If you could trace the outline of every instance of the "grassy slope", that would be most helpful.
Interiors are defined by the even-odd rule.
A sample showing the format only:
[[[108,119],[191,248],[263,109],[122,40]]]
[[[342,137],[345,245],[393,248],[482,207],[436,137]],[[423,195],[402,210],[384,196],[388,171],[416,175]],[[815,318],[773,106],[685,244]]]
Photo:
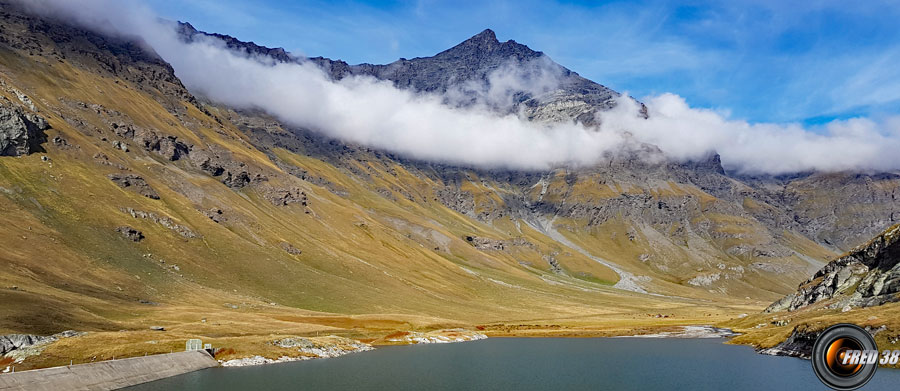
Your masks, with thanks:
[[[576,229],[562,232],[578,245],[637,274],[655,276],[655,290],[674,297],[641,295],[610,288],[619,279],[612,270],[536,231],[523,222],[505,218],[489,225],[432,201],[438,182],[382,160],[359,164],[371,176],[367,181],[321,160],[280,150],[274,152],[284,161],[307,170],[347,190],[348,197],[284,174],[228,120],[221,123],[185,102],[181,119],[165,109],[153,96],[124,81],[90,72],[66,62],[5,51],[0,52],[0,78],[30,95],[53,128],[47,135],[64,137],[74,147],[61,149],[47,142],[46,153],[0,160],[0,232],[3,245],[0,273],[0,333],[21,332],[48,334],[66,329],[90,330],[95,334],[51,346],[43,357],[27,365],[44,366],[97,356],[125,356],[180,348],[184,338],[196,335],[215,343],[253,350],[271,335],[325,332],[370,339],[395,331],[481,324],[494,335],[591,335],[628,332],[633,328],[716,322],[764,304],[758,299],[774,295],[744,286],[728,294],[689,287],[671,271],[654,270],[637,259],[643,252],[663,256],[686,271],[696,269],[690,246],[665,245],[644,233],[634,242],[625,240],[626,220],[588,229],[583,221],[559,221]],[[309,197],[309,205],[276,206],[266,201],[255,187],[232,190],[183,161],[171,162],[133,146],[126,154],[100,138],[116,139],[105,122],[92,109],[69,106],[68,100],[100,105],[120,111],[141,127],[155,129],[201,147],[214,144],[231,151],[237,159],[270,176],[269,186],[300,187]],[[105,175],[119,171],[92,158],[99,151],[147,180],[162,196],[158,201],[116,187]],[[511,190],[473,178],[462,185],[475,196],[477,213],[502,200],[497,193]],[[120,209],[128,207],[167,216],[203,236],[189,240],[152,221],[133,218]],[[498,239],[527,238],[535,247],[516,246],[507,251],[479,251],[464,241],[466,234]],[[632,185],[580,185],[570,197],[613,197]],[[136,227],[147,237],[139,243],[129,242],[113,230],[122,224]],[[226,220],[218,225],[199,212],[214,207],[223,209]],[[541,255],[555,253],[565,273],[553,274]],[[712,249],[704,268],[721,261],[737,262]],[[543,197],[562,197],[559,175]],[[304,251],[291,256],[279,246],[284,241]],[[150,325],[165,325],[169,332],[145,332]],[[105,346],[111,339],[122,343],[118,348]],[[377,189],[393,189],[389,199]],[[660,227],[636,227],[646,233]],[[673,187],[672,192],[700,191]],[[17,99],[7,91],[0,91],[12,101]],[[76,128],[69,120],[84,121]],[[669,318],[649,317],[660,312]]]

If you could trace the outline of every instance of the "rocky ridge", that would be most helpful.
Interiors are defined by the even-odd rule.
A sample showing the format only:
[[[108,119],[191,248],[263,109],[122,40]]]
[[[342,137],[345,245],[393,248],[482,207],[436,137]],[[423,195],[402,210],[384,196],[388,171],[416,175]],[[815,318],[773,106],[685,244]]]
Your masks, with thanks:
[[[847,310],[854,307],[870,307],[900,300],[900,237],[900,225],[894,225],[869,242],[832,261],[799,286],[797,292],[789,294],[767,308],[765,312],[794,311],[821,302],[828,302],[827,308]]]
[[[390,81],[397,87],[423,93],[455,95],[448,103],[466,106],[479,100],[479,95],[492,87],[490,79],[503,73],[513,73],[535,84],[530,90],[510,91],[508,100],[483,102],[503,113],[519,113],[528,120],[555,122],[573,120],[589,125],[596,124],[595,114],[616,106],[616,101],[621,95],[617,92],[580,76],[576,73],[552,61],[543,53],[511,40],[501,43],[492,30],[487,29],[455,46],[431,57],[403,58],[389,64],[380,65],[366,64],[351,65],[343,61],[319,57],[306,58],[294,56],[280,48],[272,49],[249,42],[243,42],[231,36],[199,31],[188,23],[179,23],[179,33],[187,42],[203,37],[209,37],[223,41],[227,47],[248,55],[268,58],[281,62],[301,63],[309,61],[321,66],[335,81],[351,76],[368,76]]]

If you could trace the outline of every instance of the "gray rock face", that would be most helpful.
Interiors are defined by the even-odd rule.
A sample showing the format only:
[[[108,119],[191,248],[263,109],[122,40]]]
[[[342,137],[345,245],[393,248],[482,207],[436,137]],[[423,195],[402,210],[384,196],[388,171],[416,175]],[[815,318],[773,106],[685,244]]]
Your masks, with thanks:
[[[900,243],[900,225],[895,225],[868,243],[858,247],[849,253],[829,263],[799,287],[797,292],[790,294],[769,306],[765,312],[793,311],[818,302],[833,300],[828,308],[863,307],[876,306],[889,302],[900,301]]]
[[[109,174],[108,178],[122,188],[131,190],[148,198],[159,200],[161,196],[140,176],[132,174]]]
[[[136,126],[131,119],[117,111],[109,109],[100,105],[95,104],[89,106],[103,117],[117,136],[134,142],[145,151],[154,153],[169,161],[186,160],[211,176],[217,177],[227,186],[233,189],[239,189],[251,184],[263,182],[267,180],[265,176],[255,172],[244,163],[233,158],[231,152],[219,147],[211,145],[207,148],[198,147],[175,136],[165,134],[155,130]]]
[[[228,48],[242,52],[248,55],[261,56],[269,57],[280,62],[290,62],[297,61],[298,58],[289,54],[282,48],[269,48],[250,42],[241,41],[233,37],[227,35],[211,33],[207,33],[196,30],[190,23],[178,22],[178,32],[183,39],[190,42],[205,36],[215,38],[223,41]]]
[[[176,161],[190,153],[191,146],[184,143],[174,136],[161,135],[156,132],[140,128],[131,130],[129,126],[123,136],[128,135],[129,129],[132,133],[131,135],[134,141],[138,142],[144,150],[154,152],[162,156],[169,161]]]
[[[46,135],[42,132],[49,128],[48,122],[36,114],[26,112],[20,108],[12,106],[6,102],[0,101],[0,156],[21,156],[36,152],[42,151],[40,144],[46,141]]]
[[[33,346],[56,341],[61,338],[67,338],[79,336],[85,334],[84,332],[79,332],[72,330],[68,330],[49,336],[44,336],[25,334],[18,334],[0,335],[0,357],[16,350],[23,349]]]
[[[303,206],[308,206],[308,198],[305,192],[297,188],[276,188],[268,186],[262,188],[263,197],[276,206],[286,206],[292,204],[297,203]]]
[[[784,341],[770,348],[758,350],[758,353],[770,355],[797,357],[805,359],[809,359],[812,353],[813,347],[817,338],[821,334],[822,330],[815,331],[806,329],[805,327],[799,326],[794,329],[789,337]]]
[[[872,174],[860,173],[807,173],[775,177],[755,177],[739,176],[735,178],[752,187],[748,195],[774,206],[775,210],[762,209],[754,212],[754,216],[770,225],[799,231],[817,242],[835,249],[847,250],[879,234],[887,227],[900,222],[900,175],[894,172]],[[821,196],[809,197],[818,192]]]
[[[134,218],[145,219],[156,223],[177,233],[183,237],[189,239],[195,238],[200,236],[186,226],[177,223],[167,216],[160,216],[154,213],[134,209],[129,207],[120,209]]]
[[[50,337],[47,337],[34,335],[20,334],[12,334],[8,335],[0,336],[0,356],[5,355],[5,354],[17,349],[30,346],[40,342]]]
[[[216,223],[222,223],[228,219],[224,216],[224,212],[218,208],[211,208],[207,210],[200,210],[203,214]]]
[[[546,261],[550,267],[551,271],[557,274],[564,274],[564,271],[559,263],[554,256],[550,255],[542,255],[542,259]]]
[[[254,173],[245,163],[232,159],[229,152],[219,148],[211,147],[207,150],[192,150],[188,156],[193,163],[202,170],[212,176],[219,177],[222,183],[233,189],[239,189],[249,185],[264,182],[268,180],[264,175],[258,173]]]

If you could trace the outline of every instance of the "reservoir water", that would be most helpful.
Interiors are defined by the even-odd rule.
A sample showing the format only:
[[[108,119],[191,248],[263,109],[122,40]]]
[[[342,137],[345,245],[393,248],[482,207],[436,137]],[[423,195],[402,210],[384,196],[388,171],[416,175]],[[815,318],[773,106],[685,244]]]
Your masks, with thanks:
[[[376,350],[335,358],[237,368],[212,368],[128,388],[133,391],[188,390],[661,390],[724,390],[731,391],[754,390],[827,390],[814,375],[809,361],[794,358],[759,355],[751,347],[725,345],[723,339],[562,338],[494,338],[480,341],[450,344],[382,347]],[[864,390],[900,390],[900,370],[880,368]]]

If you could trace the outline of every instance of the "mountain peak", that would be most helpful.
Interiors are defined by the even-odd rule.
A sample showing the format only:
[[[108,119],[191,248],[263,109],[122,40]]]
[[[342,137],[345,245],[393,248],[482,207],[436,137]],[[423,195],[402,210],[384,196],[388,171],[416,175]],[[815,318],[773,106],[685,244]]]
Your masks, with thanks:
[[[466,41],[471,41],[490,42],[499,43],[493,30],[488,28],[476,35]]]
[[[499,56],[505,58],[512,56],[522,59],[542,56],[542,54],[512,40],[505,42],[500,42],[492,29],[486,29],[475,35],[455,46],[435,56],[436,57],[455,57],[466,58],[486,56]]]

